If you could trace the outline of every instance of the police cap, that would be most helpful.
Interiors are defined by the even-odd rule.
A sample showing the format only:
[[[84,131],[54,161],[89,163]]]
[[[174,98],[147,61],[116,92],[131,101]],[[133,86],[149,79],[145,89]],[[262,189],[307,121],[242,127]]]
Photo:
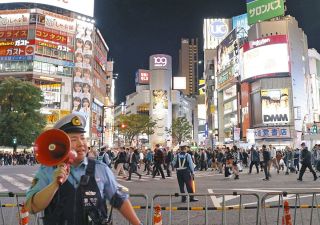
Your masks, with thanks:
[[[87,132],[85,130],[86,122],[85,118],[82,113],[76,112],[72,112],[72,113],[62,118],[58,121],[56,123],[53,128],[62,130],[63,131],[67,133],[83,133]]]

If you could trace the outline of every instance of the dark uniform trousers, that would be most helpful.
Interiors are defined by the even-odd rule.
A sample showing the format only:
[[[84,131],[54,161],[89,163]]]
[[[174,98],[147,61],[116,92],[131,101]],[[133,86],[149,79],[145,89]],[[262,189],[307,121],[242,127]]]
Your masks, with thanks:
[[[306,168],[309,168],[310,172],[313,174],[314,178],[317,178],[316,172],[313,170],[311,163],[302,163],[302,165],[299,175],[299,179],[301,180],[305,172]]]
[[[192,179],[190,171],[186,168],[187,169],[177,169],[177,177],[180,190],[180,193],[185,193],[185,189],[184,186],[186,186],[188,194],[189,193],[193,193],[192,187],[191,185]],[[183,196],[182,199],[184,201],[186,200],[186,196]]]

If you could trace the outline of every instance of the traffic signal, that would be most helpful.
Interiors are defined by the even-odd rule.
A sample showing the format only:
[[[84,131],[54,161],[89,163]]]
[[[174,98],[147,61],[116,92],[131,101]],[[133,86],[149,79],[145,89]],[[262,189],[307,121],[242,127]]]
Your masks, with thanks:
[[[16,145],[17,143],[17,138],[15,136],[12,141],[13,145]]]
[[[312,127],[311,132],[313,134],[317,134],[318,133],[318,129],[316,124],[315,123]]]
[[[119,126],[123,129],[124,129],[128,126],[126,124],[122,124]]]

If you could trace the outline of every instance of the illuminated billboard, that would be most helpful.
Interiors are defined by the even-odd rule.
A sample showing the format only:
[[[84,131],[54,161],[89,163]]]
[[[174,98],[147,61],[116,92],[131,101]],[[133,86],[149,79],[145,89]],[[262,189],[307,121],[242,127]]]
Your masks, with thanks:
[[[168,95],[167,90],[153,90],[153,109],[156,110],[168,109]]]
[[[261,90],[262,113],[263,124],[285,124],[290,122],[289,96],[287,87],[282,89],[273,89]]]
[[[28,29],[23,29],[25,30],[10,30],[0,31],[0,39],[20,39],[27,38],[28,34]]]
[[[268,76],[275,76],[286,75],[290,72],[289,61],[289,57],[287,39],[286,35],[275,35],[277,36],[272,36],[245,43],[243,47],[244,52],[243,55],[243,73],[241,77],[241,81],[251,78],[256,78]]]
[[[284,15],[285,11],[284,0],[261,0],[249,1],[247,0],[247,4],[248,20],[249,25],[262,21],[268,20],[275,17],[282,16]]]
[[[151,75],[149,71],[147,70],[145,70],[139,69],[136,74],[136,83],[141,84],[148,85],[150,83],[150,79]]]
[[[227,37],[218,45],[217,50],[217,73],[219,73],[226,69],[226,68],[232,64],[235,64],[231,61],[234,59],[235,55],[235,49],[234,47],[236,43],[237,45],[237,37],[236,30],[233,30],[233,31],[229,33]]]
[[[66,45],[67,43],[67,36],[56,33],[46,31],[38,29],[36,31],[36,38],[37,38],[54,42],[57,42]]]
[[[29,25],[29,20],[30,14],[28,13],[22,13],[18,14],[2,14],[0,18],[0,27],[14,26],[18,26]]]
[[[219,19],[215,19],[211,18],[213,19],[204,19],[203,29],[204,41],[204,49],[215,49],[222,40],[227,36],[230,31],[231,24],[229,19],[222,19],[224,18]]]
[[[93,17],[94,13],[94,0],[45,0],[47,1],[39,0],[2,0],[1,2],[2,4],[11,3],[33,3],[49,5],[65,9],[82,14],[88,16]]]
[[[0,61],[17,61],[28,60],[32,60],[35,51],[34,47],[35,41],[33,40],[27,40],[19,39],[21,40],[7,41],[0,41]]]
[[[153,70],[171,70],[172,66],[171,61],[171,57],[168,55],[160,54],[156,54],[158,55],[154,55],[150,56],[150,69]]]
[[[176,90],[186,90],[186,77],[173,77],[173,89]]]

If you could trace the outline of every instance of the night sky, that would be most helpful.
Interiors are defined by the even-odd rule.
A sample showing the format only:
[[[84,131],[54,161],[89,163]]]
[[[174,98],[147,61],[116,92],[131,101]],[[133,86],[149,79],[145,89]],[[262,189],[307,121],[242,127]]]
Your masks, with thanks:
[[[178,66],[178,53],[181,38],[198,38],[200,42],[199,49],[200,49],[199,56],[203,55],[202,49],[203,38],[202,32],[203,18],[218,18],[223,17],[227,18],[245,13],[246,9],[245,0],[134,0],[96,0],[95,11],[96,23],[103,35],[110,49],[109,58],[115,60],[114,72],[119,73],[119,77],[116,83],[116,105],[125,100],[125,96],[135,91],[135,84],[134,80],[136,70],[140,68],[144,69],[148,69],[148,60],[150,55],[158,53],[170,54],[173,58],[173,76],[177,72]],[[287,0],[287,14],[295,17],[298,21],[300,26],[308,36],[309,48],[316,48],[320,53],[320,21],[318,16],[320,15],[320,0]]]

